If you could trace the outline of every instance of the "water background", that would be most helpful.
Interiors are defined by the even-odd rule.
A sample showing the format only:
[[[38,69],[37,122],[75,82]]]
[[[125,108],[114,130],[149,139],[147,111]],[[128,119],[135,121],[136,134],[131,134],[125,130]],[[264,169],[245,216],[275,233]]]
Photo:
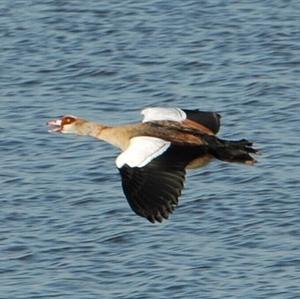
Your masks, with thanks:
[[[300,118],[300,22],[300,2],[296,0],[252,1],[182,1],[176,0],[114,1],[103,0],[41,1],[3,0],[0,4],[0,208],[0,299],[70,298],[75,299],[115,298],[141,299],[184,298],[260,298],[285,299],[300,298]],[[201,170],[190,172],[179,206],[169,220],[161,224],[153,225],[132,213],[123,195],[114,161],[119,151],[99,141],[84,137],[48,134],[45,121],[64,114],[71,114],[109,124],[140,121],[139,111],[146,106],[171,106],[217,111],[223,115],[220,136],[233,139],[246,138],[254,140],[263,153],[255,167],[214,162]]]

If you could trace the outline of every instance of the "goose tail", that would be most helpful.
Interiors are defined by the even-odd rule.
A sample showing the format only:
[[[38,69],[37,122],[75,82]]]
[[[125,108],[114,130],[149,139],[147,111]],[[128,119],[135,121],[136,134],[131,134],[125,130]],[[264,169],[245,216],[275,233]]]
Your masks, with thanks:
[[[208,142],[209,146],[209,150],[212,155],[216,158],[223,161],[230,162],[245,163],[243,164],[254,165],[258,161],[252,157],[252,154],[258,154],[258,150],[253,147],[253,143],[245,139],[238,140],[234,141],[228,140],[224,140],[217,138],[213,136],[205,136],[210,139]]]

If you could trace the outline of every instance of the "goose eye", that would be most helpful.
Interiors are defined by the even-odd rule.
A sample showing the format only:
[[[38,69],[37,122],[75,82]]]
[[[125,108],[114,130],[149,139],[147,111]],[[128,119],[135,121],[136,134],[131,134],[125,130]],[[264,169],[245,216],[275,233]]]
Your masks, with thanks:
[[[75,118],[71,117],[65,117],[62,122],[64,126],[66,124],[70,124],[74,122],[75,120]]]

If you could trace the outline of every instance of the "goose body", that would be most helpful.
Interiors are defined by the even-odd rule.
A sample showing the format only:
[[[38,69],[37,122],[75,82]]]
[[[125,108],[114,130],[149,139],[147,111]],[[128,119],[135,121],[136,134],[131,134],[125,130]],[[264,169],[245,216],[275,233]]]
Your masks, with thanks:
[[[186,170],[190,168],[199,168],[215,158],[229,162],[238,162],[252,165],[257,161],[250,155],[256,153],[256,149],[252,148],[252,143],[244,139],[237,141],[222,140],[216,137],[220,127],[220,114],[196,110],[190,110],[175,108],[168,108],[155,107],[142,110],[143,119],[141,123],[118,126],[109,126],[89,121],[73,116],[65,116],[56,120],[49,121],[50,132],[57,132],[91,136],[107,142],[120,149],[121,153],[116,160],[116,165],[121,175],[123,191],[133,211],[140,216],[147,218],[150,222],[161,221],[168,218],[178,204],[178,199],[183,188]]]

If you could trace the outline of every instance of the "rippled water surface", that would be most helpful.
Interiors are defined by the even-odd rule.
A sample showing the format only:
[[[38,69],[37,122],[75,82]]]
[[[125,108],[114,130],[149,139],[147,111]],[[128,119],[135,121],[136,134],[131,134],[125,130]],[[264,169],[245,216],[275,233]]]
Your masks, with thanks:
[[[300,4],[297,0],[285,1],[155,1],[109,1],[3,0],[0,5],[1,50],[0,61],[0,166],[0,297],[7,299],[34,298],[70,298],[74,299],[115,298],[141,299],[148,298],[266,298],[279,299],[300,298],[300,141],[300,98]],[[139,109],[156,105],[217,111],[223,115],[220,135],[225,138],[254,140],[263,153],[255,167],[228,164],[216,161],[204,168],[190,173],[178,208],[169,220],[161,224],[153,225],[134,215],[124,198],[114,160],[118,151],[99,141],[83,137],[49,134],[45,125],[47,120],[63,114],[71,114],[110,124],[140,121]]]

